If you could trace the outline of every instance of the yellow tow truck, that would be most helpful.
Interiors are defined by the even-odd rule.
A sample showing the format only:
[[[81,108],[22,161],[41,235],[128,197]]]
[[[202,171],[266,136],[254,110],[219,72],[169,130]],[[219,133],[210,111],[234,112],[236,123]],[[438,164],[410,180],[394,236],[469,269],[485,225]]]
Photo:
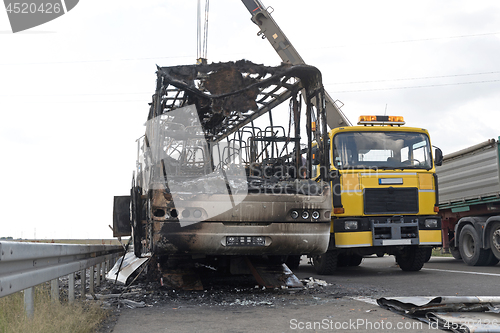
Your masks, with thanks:
[[[433,159],[430,139],[427,130],[420,128],[402,127],[405,123],[402,116],[361,116],[357,126],[339,127],[330,131],[330,173],[332,177],[332,196],[333,204],[330,241],[328,251],[321,255],[312,256],[313,265],[319,274],[331,274],[340,266],[358,266],[366,255],[394,255],[401,269],[407,271],[419,271],[428,258],[434,246],[440,246],[442,241],[441,228],[441,220],[439,216],[437,179],[434,167],[442,163],[442,151],[437,148]]]

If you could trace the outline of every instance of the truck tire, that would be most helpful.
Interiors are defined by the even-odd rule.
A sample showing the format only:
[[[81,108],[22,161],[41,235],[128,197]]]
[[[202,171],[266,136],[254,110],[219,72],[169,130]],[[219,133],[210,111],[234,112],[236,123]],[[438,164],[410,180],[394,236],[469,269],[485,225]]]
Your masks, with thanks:
[[[349,266],[350,256],[352,255],[348,254],[340,253],[337,258],[337,268],[340,267],[345,267]]]
[[[313,265],[317,274],[322,275],[331,275],[337,270],[338,252],[336,251],[327,251],[326,253],[319,255],[313,257]]]
[[[424,262],[426,263],[431,259],[432,255],[432,250],[434,249],[430,248],[424,248],[426,249],[425,260]]]
[[[455,247],[450,247],[450,252],[454,258],[458,260],[462,260],[462,257],[461,257],[459,248]]]
[[[361,264],[363,257],[357,254],[339,254],[337,260],[337,267],[353,267],[358,266]]]
[[[419,271],[423,266],[425,262],[428,253],[427,248],[423,247],[407,247],[402,251],[396,254],[396,261],[401,269],[404,271]]]
[[[488,259],[485,263],[485,266],[495,266],[500,260],[491,252],[493,251],[489,251],[489,254]]]
[[[467,265],[472,266],[484,266],[488,264],[491,260],[490,253],[491,251],[479,247],[480,241],[479,236],[476,231],[472,225],[465,225],[460,233],[459,240],[459,248],[462,259]]]
[[[492,228],[489,235],[488,235],[491,247],[491,250],[494,255],[497,259],[500,259],[500,222],[495,222],[492,226]]]
[[[349,259],[348,267],[349,266],[354,267],[360,265],[363,259],[364,258],[360,255],[356,254],[352,254]]]

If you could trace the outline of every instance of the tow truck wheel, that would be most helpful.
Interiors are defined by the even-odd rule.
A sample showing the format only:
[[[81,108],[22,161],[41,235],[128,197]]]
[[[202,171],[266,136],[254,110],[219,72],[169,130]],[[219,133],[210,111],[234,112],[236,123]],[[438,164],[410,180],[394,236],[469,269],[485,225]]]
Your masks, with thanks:
[[[495,222],[492,227],[489,237],[492,252],[497,259],[500,259],[500,222]]]
[[[357,254],[339,254],[337,260],[337,267],[351,267],[358,266],[361,264],[363,257]]]
[[[354,267],[360,265],[363,259],[364,258],[360,255],[356,254],[352,254],[349,259],[348,267],[349,266]]]
[[[337,268],[340,267],[345,267],[349,266],[350,256],[352,255],[341,253],[337,255]]]
[[[459,248],[462,259],[467,265],[472,266],[483,266],[488,264],[490,260],[489,254],[492,251],[484,249],[479,246],[480,242],[480,238],[476,231],[472,225],[465,225],[460,233],[459,240]]]
[[[428,247],[430,248],[426,248],[426,252],[427,250],[425,257],[425,263],[429,261],[431,259],[432,255],[432,248]]]
[[[338,258],[338,251],[327,251],[326,253],[319,255],[313,257],[313,265],[315,269],[317,274],[322,275],[332,275],[336,271]]]
[[[419,271],[423,266],[425,262],[428,253],[427,248],[423,247],[407,247],[396,255],[396,261],[401,269],[404,271]]]

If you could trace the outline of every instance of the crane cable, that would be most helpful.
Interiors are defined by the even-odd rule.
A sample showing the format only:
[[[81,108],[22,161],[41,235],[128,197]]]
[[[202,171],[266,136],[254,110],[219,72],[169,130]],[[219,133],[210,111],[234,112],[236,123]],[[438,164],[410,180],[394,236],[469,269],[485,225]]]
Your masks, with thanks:
[[[201,18],[202,14],[201,7],[201,0],[198,0],[197,15],[197,64],[206,63],[207,58],[208,36],[208,31],[209,9],[209,0],[205,0],[204,18],[203,27],[203,33],[202,30],[202,25]]]

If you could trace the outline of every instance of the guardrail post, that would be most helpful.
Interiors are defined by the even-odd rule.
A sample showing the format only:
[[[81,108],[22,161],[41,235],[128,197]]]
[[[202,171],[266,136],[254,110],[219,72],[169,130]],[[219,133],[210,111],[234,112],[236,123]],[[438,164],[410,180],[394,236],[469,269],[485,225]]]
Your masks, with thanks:
[[[55,303],[59,301],[59,279],[57,278],[52,280],[51,281],[51,301]]]
[[[101,263],[97,263],[96,266],[96,286],[100,286],[101,280]]]
[[[69,280],[68,281],[68,302],[72,303],[75,299],[75,273],[73,273],[68,275]]]
[[[85,300],[86,298],[86,269],[82,269],[80,273],[81,277],[81,296],[82,300]]]
[[[26,289],[23,291],[24,295],[24,305],[25,313],[28,318],[33,318],[34,314],[34,291],[33,287]]]
[[[94,273],[95,271],[94,266],[90,266],[92,267],[89,267],[89,279],[90,277],[89,290],[90,294],[93,295],[95,294],[94,287],[95,277],[94,279],[95,274]]]
[[[107,269],[106,268],[106,261],[104,261],[101,266],[102,271],[102,275],[104,282],[106,278]]]

